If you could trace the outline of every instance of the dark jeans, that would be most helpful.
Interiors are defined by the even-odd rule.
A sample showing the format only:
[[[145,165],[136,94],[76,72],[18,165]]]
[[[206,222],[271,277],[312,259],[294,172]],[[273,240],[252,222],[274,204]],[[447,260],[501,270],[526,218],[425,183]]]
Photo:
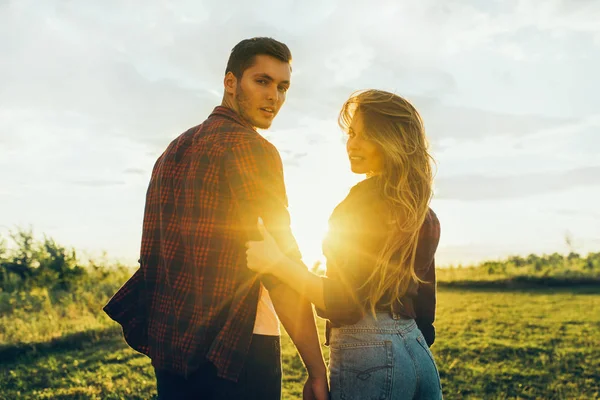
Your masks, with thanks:
[[[194,399],[221,400],[237,399],[258,400],[279,400],[281,396],[281,363],[280,338],[276,336],[253,335],[247,359],[237,382],[232,381],[217,377],[216,367],[211,363],[204,364],[187,378],[165,371],[155,370],[157,382],[158,400],[190,400]]]

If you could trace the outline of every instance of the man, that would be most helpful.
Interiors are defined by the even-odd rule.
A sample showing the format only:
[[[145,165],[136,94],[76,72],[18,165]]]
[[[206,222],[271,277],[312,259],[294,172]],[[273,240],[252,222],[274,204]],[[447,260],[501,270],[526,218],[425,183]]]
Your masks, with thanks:
[[[317,333],[312,305],[271,276],[258,276],[246,267],[245,244],[249,239],[260,240],[257,224],[259,217],[289,256],[299,260],[301,256],[291,232],[280,156],[275,147],[256,132],[255,128],[268,129],[284,102],[291,78],[291,54],[286,45],[270,38],[253,38],[241,42],[233,48],[226,69],[223,101],[204,122],[182,134],[171,143],[155,164],[147,193],[142,238],[140,268],[104,308],[108,315],[122,325],[125,338],[130,346],[150,357],[156,373],[159,399],[279,399],[281,395],[281,366],[278,316],[304,360],[309,376],[303,391],[305,399],[326,399],[328,395],[326,372]]]

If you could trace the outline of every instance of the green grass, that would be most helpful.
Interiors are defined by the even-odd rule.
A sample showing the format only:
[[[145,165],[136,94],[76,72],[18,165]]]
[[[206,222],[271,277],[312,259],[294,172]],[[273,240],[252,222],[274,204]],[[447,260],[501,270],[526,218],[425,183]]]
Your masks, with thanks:
[[[486,261],[474,266],[438,268],[439,293],[436,343],[432,350],[438,362],[445,398],[520,399],[600,399],[600,252],[582,256],[572,251],[568,254],[512,256],[504,260]],[[109,266],[106,258],[81,264],[74,251],[58,244],[50,238],[37,240],[30,229],[11,233],[12,247],[0,236],[0,399],[149,399],[155,394],[155,380],[149,360],[127,347],[116,324],[100,311],[117,288],[131,276],[133,269],[118,265]],[[290,339],[283,334],[283,399],[299,398],[306,375],[300,359]],[[319,321],[319,329],[323,330],[323,321]]]
[[[438,339],[433,348],[440,370],[446,398],[538,398],[551,399],[580,398],[591,399],[600,398],[600,294],[597,290],[581,291],[572,289],[552,290],[541,290],[505,292],[484,291],[442,290],[439,299]]]
[[[439,367],[445,398],[519,399],[600,399],[600,289],[536,289],[525,291],[474,290],[441,288],[438,301],[437,340],[432,349]],[[0,399],[149,399],[155,394],[154,376],[148,359],[128,348],[122,340],[118,326],[97,311],[107,296],[80,292],[77,296],[88,296],[86,304],[78,298],[57,300],[46,292],[39,293],[0,295],[0,351]],[[306,376],[299,357],[288,337],[283,336],[284,399],[300,398],[302,385]],[[24,309],[22,304],[30,304],[29,309]]]

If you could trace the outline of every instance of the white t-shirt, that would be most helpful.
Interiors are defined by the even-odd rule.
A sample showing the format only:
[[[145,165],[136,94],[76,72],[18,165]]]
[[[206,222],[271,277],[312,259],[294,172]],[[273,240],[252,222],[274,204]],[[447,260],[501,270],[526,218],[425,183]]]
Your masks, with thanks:
[[[257,308],[257,312],[253,332],[255,334],[273,336],[280,336],[280,322],[276,313],[268,292],[261,283],[260,286],[260,293]]]

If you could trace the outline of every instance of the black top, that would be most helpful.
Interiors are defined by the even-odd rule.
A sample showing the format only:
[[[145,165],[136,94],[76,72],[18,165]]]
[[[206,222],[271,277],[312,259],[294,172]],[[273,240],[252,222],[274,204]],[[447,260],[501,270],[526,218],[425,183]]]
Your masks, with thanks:
[[[360,182],[351,189],[348,195],[334,210],[329,220],[329,232],[323,244],[323,252],[327,259],[327,272],[323,282],[325,309],[317,309],[317,314],[327,320],[326,344],[329,344],[329,334],[332,326],[351,325],[359,321],[368,310],[366,306],[369,288],[361,287],[369,277],[381,249],[384,245],[390,222],[389,206],[382,196],[378,177],[373,177]],[[378,310],[393,312],[407,318],[415,319],[429,346],[435,341],[434,323],[436,300],[435,263],[434,257],[440,237],[440,225],[436,214],[430,209],[420,231],[415,264],[415,271],[418,277],[427,283],[412,284],[403,298],[394,300],[391,308],[382,306],[391,299],[386,295],[379,303]]]

